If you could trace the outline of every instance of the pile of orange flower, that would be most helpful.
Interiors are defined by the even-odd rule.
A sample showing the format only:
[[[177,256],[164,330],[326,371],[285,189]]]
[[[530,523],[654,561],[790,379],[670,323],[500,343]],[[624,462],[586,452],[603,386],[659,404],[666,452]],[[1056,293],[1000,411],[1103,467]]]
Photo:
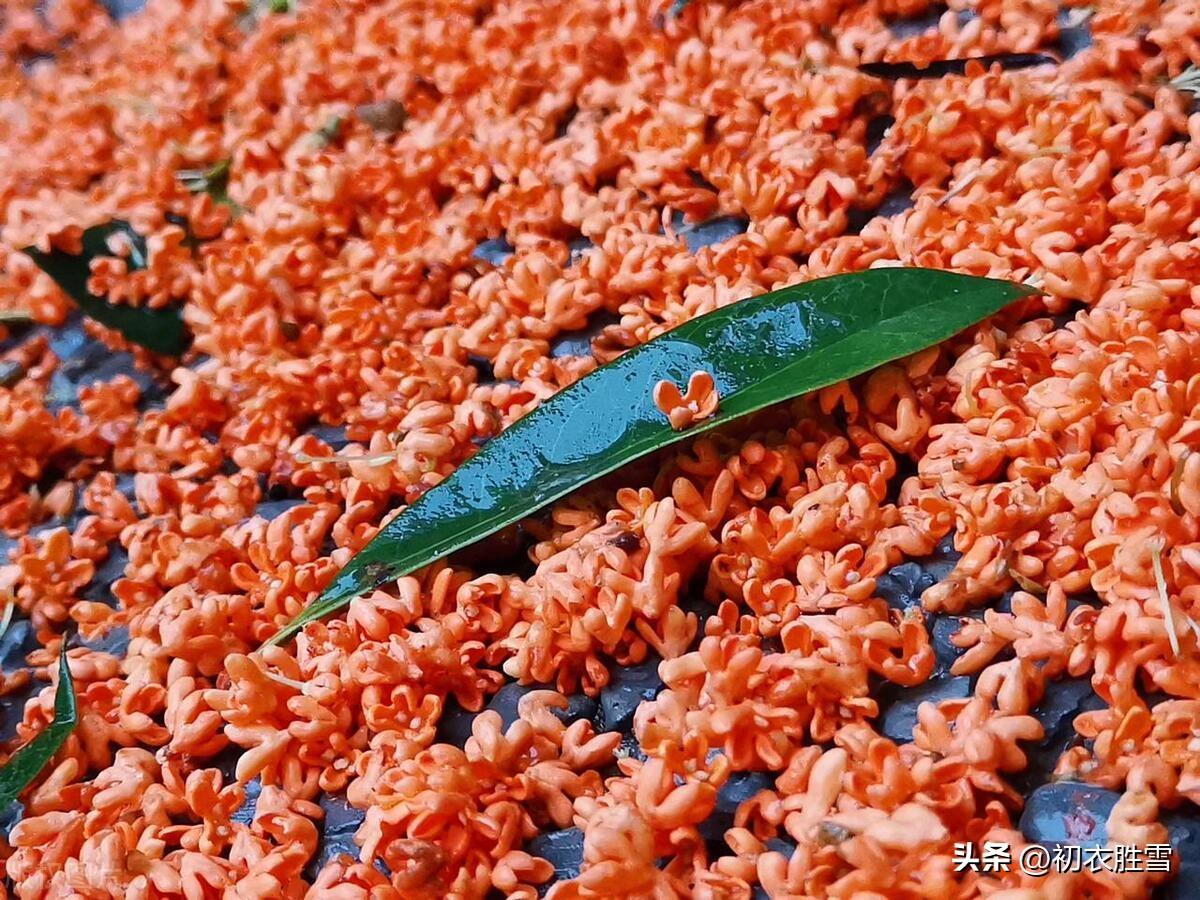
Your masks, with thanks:
[[[195,343],[182,362],[139,356],[175,384],[164,406],[143,406],[128,376],[81,390],[78,410],[46,407],[56,359],[45,337],[4,344],[25,375],[0,391],[0,529],[18,541],[0,584],[38,633],[33,674],[49,678],[63,633],[129,629],[129,652],[70,651],[81,716],[76,731],[30,791],[4,850],[9,889],[17,897],[351,898],[533,897],[553,868],[525,848],[541,830],[579,826],[586,837],[581,875],[552,886],[551,898],[798,897],[1145,897],[1165,874],[958,872],[951,858],[957,841],[1021,843],[1021,795],[1009,783],[1043,729],[1032,713],[1052,679],[1088,676],[1104,706],[1075,720],[1081,742],[1059,761],[1058,774],[1124,792],[1107,825],[1113,843],[1164,843],[1161,812],[1200,800],[1200,489],[1200,115],[1172,81],[1200,60],[1200,14],[1191,0],[1106,0],[1064,13],[1052,0],[955,0],[927,31],[899,39],[889,25],[931,11],[924,0],[292,0],[158,0],[117,26],[96,0],[10,0],[0,12],[0,309],[60,324],[71,305],[16,247],[71,241],[78,229],[119,216],[148,237],[148,267],[97,266],[92,287],[135,306],[180,302]],[[933,349],[768,413],[564,500],[525,525],[532,563],[520,571],[454,558],[366,596],[281,649],[258,652],[388,520],[522,414],[603,362],[687,319],[770,289],[837,272],[900,264],[945,268],[1040,285],[1045,297]],[[963,626],[955,674],[977,674],[972,697],[923,705],[910,744],[879,735],[877,684],[921,685],[935,665],[925,617],[893,611],[875,592],[877,576],[951,535],[962,559],[923,599],[927,611],[956,614],[1014,598]],[[566,726],[554,709],[656,653],[665,689],[635,714],[642,759],[585,720]],[[1094,44],[1060,65],[888,83],[857,71],[858,63],[1053,50],[1064,16],[1088,23]],[[511,679],[547,686],[525,698],[513,725],[486,711],[462,748],[437,740],[448,703],[475,710]],[[305,873],[319,841],[322,791],[366,812],[355,839],[362,852]],[[732,772],[770,772],[774,786],[740,805],[720,857],[698,833]],[[692,254],[675,223],[744,216],[749,230]],[[130,559],[108,605],[80,596],[117,541]],[[53,718],[50,683],[27,706],[12,750]],[[609,315],[583,355],[551,353],[556,337],[586,325]],[[228,202],[178,176],[228,162]],[[253,514],[268,485],[305,499],[270,521]],[[515,252],[499,265],[477,257],[478,244],[503,237]],[[913,207],[871,218],[881,200],[912,185]],[[311,429],[343,424],[352,443],[335,451]],[[263,786],[250,822],[233,818],[254,778]],[[895,118],[876,147],[867,131],[882,115]],[[73,531],[44,524],[85,509]],[[234,752],[235,779],[217,765]]]

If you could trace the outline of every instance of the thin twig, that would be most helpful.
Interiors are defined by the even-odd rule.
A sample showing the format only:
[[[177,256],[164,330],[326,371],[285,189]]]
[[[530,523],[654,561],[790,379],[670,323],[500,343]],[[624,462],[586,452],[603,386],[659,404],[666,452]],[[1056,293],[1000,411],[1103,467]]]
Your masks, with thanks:
[[[1161,537],[1157,537],[1150,540],[1148,544],[1151,554],[1152,566],[1160,602],[1167,627],[1169,643],[1176,658],[1180,656],[1180,648],[1175,629],[1174,614],[1168,593],[1162,566],[1161,555],[1165,543]]]
[[[964,176],[956,183],[950,187],[948,191],[937,201],[936,206],[941,207],[968,188],[979,178],[982,173],[982,169],[975,169]]]
[[[283,685],[288,686],[303,693],[307,685],[303,682],[289,678],[280,674],[263,669],[265,675],[272,680]]]

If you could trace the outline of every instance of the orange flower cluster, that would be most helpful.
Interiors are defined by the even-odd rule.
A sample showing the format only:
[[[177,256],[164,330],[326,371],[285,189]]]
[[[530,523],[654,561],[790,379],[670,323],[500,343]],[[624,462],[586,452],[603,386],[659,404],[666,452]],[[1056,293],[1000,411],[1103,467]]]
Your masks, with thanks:
[[[1035,712],[1058,678],[1089,679],[1103,707],[1081,714],[1056,774],[1122,792],[1106,826],[1112,844],[1165,843],[1161,812],[1200,801],[1200,391],[1200,117],[1175,79],[1200,61],[1200,18],[1190,0],[1104,0],[1062,16],[1052,0],[957,0],[915,32],[905,20],[935,11],[929,1],[409,0],[161,0],[117,25],[96,0],[8,0],[0,28],[0,214],[8,247],[0,250],[0,529],[13,541],[0,589],[41,645],[0,684],[6,694],[48,676],[68,627],[90,642],[124,628],[128,649],[69,651],[81,711],[74,735],[23,798],[24,815],[3,844],[8,896],[174,898],[533,898],[556,874],[530,847],[541,831],[582,828],[582,871],[550,887],[550,898],[926,897],[1146,897],[1164,874],[956,872],[955,842],[1026,843],[1015,823],[1024,799],[1013,783],[1045,730]],[[577,494],[479,547],[354,600],[344,615],[308,626],[289,648],[254,649],[299,612],[388,521],[528,410],[618,354],[701,314],[790,283],[877,266],[928,266],[1033,283],[1045,293],[942,345],[697,439]],[[80,388],[74,406],[50,400],[70,304],[16,247],[77,242],[81,228],[117,217],[146,237],[147,266],[135,270],[120,247],[92,270],[91,288],[118,304],[181,305],[195,345],[175,369],[94,325],[88,331],[173,388],[161,404],[127,375]],[[1093,43],[1059,65],[887,83],[857,71],[859,63],[1053,50],[1066,21],[1086,21]],[[922,703],[909,742],[880,734],[884,694],[925,684],[937,665],[928,618],[963,615],[952,674],[973,676],[968,696]],[[568,695],[603,693],[623,668],[656,662],[664,688],[633,714],[633,737],[567,712]],[[895,610],[880,596],[879,577],[951,536],[960,558],[915,608]],[[711,375],[653,389],[672,428],[685,429],[720,409]],[[362,814],[357,857],[320,858],[324,796],[342,796]],[[483,710],[461,747],[443,729],[452,710],[479,712],[508,680],[532,686],[513,718]],[[10,750],[52,721],[52,684],[29,700]],[[711,833],[726,786],[749,773],[768,780]],[[698,222],[749,223],[693,252]],[[110,591],[88,591],[103,568],[126,561]],[[228,171],[228,187],[197,183],[196,172]]]

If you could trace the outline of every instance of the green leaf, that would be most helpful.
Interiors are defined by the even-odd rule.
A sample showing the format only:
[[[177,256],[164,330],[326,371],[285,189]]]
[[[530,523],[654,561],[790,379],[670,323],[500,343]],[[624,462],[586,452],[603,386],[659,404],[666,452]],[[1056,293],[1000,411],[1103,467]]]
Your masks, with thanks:
[[[821,279],[745,300],[689,321],[654,340],[633,349],[545,401],[490,442],[446,479],[412,504],[349,562],[325,592],[271,640],[276,643],[375,587],[427,565],[534,512],[563,495],[639,457],[775,403],[836,383],[944,340],[1034,290],[1026,286],[934,270],[878,269]],[[653,402],[652,392],[657,381],[666,378],[683,389],[693,371],[711,372],[720,397],[717,414],[681,432],[675,432]]]
[[[190,339],[178,308],[153,309],[108,303],[104,298],[91,294],[87,287],[91,259],[112,255],[107,245],[108,237],[118,233],[125,235],[132,250],[127,260],[132,269],[144,268],[146,261],[145,242],[126,221],[114,221],[87,229],[82,236],[82,255],[73,255],[57,249],[47,253],[33,247],[25,248],[24,252],[70,296],[85,314],[103,325],[119,332],[128,340],[159,354],[180,355],[186,348]]]
[[[16,751],[0,771],[0,811],[7,808],[33,780],[59,749],[75,726],[77,718],[76,698],[68,665],[66,640],[64,636],[59,663],[59,680],[55,695],[55,719],[28,743]]]
[[[336,115],[332,117],[313,134],[313,142],[315,146],[322,149],[327,147],[337,139],[341,132],[343,124],[343,120],[341,116]]]
[[[883,62],[863,63],[858,66],[858,70],[875,77],[894,80],[903,78],[922,79],[933,79],[951,75],[964,75],[969,63],[977,63],[986,70],[997,64],[1004,70],[1016,70],[1045,65],[1056,65],[1059,61],[1047,54],[1029,53],[1001,53],[975,57],[933,61],[923,65],[918,65],[911,62]]]
[[[176,172],[176,177],[185,188],[194,194],[207,193],[215,203],[227,206],[235,218],[245,212],[244,208],[228,196],[228,183],[230,172],[231,160],[224,159],[205,169],[181,169]]]
[[[286,14],[294,11],[294,5],[293,0],[249,0],[237,18],[237,24],[244,31],[248,32],[254,29],[267,16],[273,14]]]
[[[1191,65],[1177,76],[1169,81],[1169,85],[1180,91],[1184,91],[1196,96],[1200,96],[1200,69],[1193,65]]]

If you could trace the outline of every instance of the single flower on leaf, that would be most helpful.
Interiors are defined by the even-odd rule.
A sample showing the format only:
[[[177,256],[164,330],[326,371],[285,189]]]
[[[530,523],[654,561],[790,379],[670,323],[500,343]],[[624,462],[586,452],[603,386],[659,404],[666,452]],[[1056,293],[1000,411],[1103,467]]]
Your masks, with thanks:
[[[686,393],[682,394],[677,386],[669,380],[662,380],[655,385],[653,396],[655,405],[667,418],[674,430],[681,431],[696,423],[713,415],[718,408],[719,398],[711,373],[696,370],[689,378]]]

